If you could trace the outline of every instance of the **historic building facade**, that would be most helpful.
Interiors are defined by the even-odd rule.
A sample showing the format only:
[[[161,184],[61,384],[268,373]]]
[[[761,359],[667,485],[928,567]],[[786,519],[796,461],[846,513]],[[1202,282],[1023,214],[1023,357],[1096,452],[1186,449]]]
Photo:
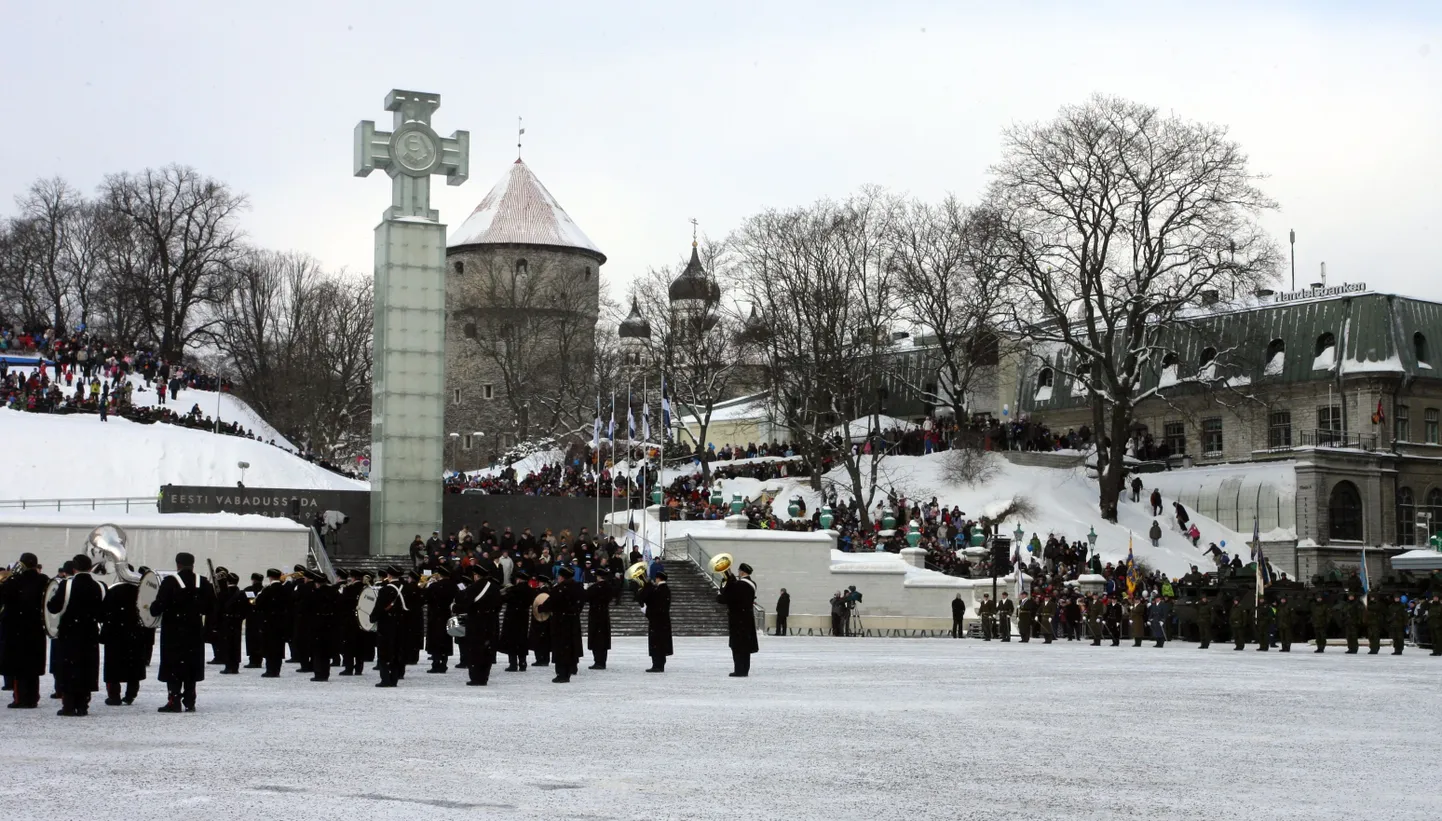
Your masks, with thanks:
[[[569,390],[573,381],[588,379],[595,353],[594,338],[600,299],[600,269],[607,257],[574,222],[524,162],[517,160],[448,239],[446,311],[446,467],[465,470],[486,466],[519,439],[552,433],[557,406],[589,391]]]
[[[1202,314],[1170,333],[1163,356],[1145,378],[1131,439],[1138,444],[1149,441],[1174,467],[1254,462],[1259,468],[1250,479],[1244,472],[1182,498],[1233,529],[1249,532],[1255,514],[1263,532],[1279,527],[1297,531],[1297,555],[1284,554],[1303,576],[1329,562],[1355,566],[1360,546],[1420,545],[1442,521],[1442,363],[1434,346],[1442,342],[1442,304],[1347,287],[1283,295],[1250,309]],[[1092,424],[1092,410],[1066,353],[1040,351],[1025,359],[1017,383],[1016,406],[1058,431]]]

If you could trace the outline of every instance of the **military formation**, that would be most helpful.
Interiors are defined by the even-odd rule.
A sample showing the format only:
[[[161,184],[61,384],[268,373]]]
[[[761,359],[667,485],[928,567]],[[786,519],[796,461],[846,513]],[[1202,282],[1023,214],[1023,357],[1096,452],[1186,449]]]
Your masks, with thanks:
[[[570,683],[589,650],[592,670],[606,670],[611,642],[611,606],[626,594],[645,611],[652,673],[663,673],[673,652],[670,590],[661,564],[633,566],[626,574],[594,571],[562,563],[543,569],[481,558],[460,568],[441,566],[427,572],[386,566],[377,580],[360,570],[340,573],[335,581],[302,566],[253,575],[248,586],[224,567],[212,568],[209,576],[197,574],[193,555],[181,553],[144,608],[136,602],[142,586],[98,579],[90,556],[78,555],[60,569],[54,581],[43,573],[34,555],[26,553],[0,583],[0,669],[14,709],[38,708],[48,659],[60,716],[85,716],[103,679],[107,706],[132,706],[148,673],[157,637],[160,645],[158,679],[167,685],[167,697],[159,712],[193,712],[208,666],[227,676],[259,668],[261,678],[280,678],[287,663],[316,683],[332,676],[361,677],[372,664],[379,688],[396,688],[426,653],[431,675],[463,668],[468,686],[487,686],[499,653],[506,656],[505,672],[522,673],[533,667],[553,667],[552,683]],[[748,564],[725,572],[716,600],[726,605],[734,677],[749,676],[751,655],[758,650],[753,614],[756,589]],[[145,625],[146,607],[156,626]]]
[[[1330,638],[1339,635],[1349,654],[1357,654],[1364,639],[1370,654],[1378,654],[1388,644],[1393,655],[1401,655],[1409,631],[1415,643],[1430,645],[1432,655],[1442,655],[1442,594],[1411,602],[1402,594],[1381,592],[1366,596],[1350,590],[1333,602],[1322,592],[1283,593],[1256,600],[1254,596],[1200,594],[1187,602],[1188,619],[1178,620],[1173,600],[1159,594],[1148,598],[1137,596],[1023,593],[1015,603],[1005,591],[996,601],[987,593],[978,607],[983,640],[1011,641],[1011,615],[1016,614],[1020,642],[1089,639],[1094,646],[1108,640],[1113,647],[1128,639],[1137,647],[1147,640],[1162,648],[1168,640],[1187,638],[1207,650],[1215,640],[1225,640],[1239,651],[1254,643],[1256,650],[1290,652],[1293,645],[1311,642],[1315,653],[1324,653]]]

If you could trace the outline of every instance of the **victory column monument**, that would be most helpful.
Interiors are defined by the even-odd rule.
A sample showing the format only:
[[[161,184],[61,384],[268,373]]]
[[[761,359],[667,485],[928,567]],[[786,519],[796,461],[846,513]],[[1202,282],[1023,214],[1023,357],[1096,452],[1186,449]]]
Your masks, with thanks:
[[[445,173],[449,185],[461,185],[468,177],[469,133],[461,130],[441,139],[429,124],[440,103],[438,95],[396,89],[386,95],[385,109],[394,113],[393,132],[377,132],[373,121],[360,121],[355,130],[355,176],[365,176],[378,167],[392,178],[392,204],[375,230],[375,245],[370,534],[371,553],[400,552],[416,534],[426,535],[441,525],[444,397],[444,325],[446,229],[429,203],[431,174]]]

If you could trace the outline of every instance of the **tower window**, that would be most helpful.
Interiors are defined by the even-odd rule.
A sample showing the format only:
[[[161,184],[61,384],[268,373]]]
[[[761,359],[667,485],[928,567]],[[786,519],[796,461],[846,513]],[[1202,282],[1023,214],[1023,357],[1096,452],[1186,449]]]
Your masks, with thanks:
[[[589,280],[591,276],[591,270],[588,266],[583,269],[583,276],[584,280]]]
[[[515,276],[518,280],[524,277],[528,274],[528,263],[526,259],[518,259],[515,264]]]
[[[461,389],[457,388],[453,390],[453,404],[461,404]]]
[[[482,385],[483,398],[489,400],[494,398],[494,392],[493,385],[489,383]]]
[[[472,434],[464,434],[462,437],[462,450],[468,451],[472,449],[473,442],[473,438]]]
[[[463,332],[466,338],[474,339],[477,335],[477,326],[475,322],[466,322],[463,328]]]
[[[453,263],[453,270],[455,274],[464,274],[464,263],[461,261],[457,261]]]

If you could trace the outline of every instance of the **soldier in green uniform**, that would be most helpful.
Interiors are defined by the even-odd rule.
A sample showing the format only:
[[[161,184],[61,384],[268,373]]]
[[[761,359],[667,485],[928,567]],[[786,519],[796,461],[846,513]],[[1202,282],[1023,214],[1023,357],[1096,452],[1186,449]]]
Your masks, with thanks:
[[[1131,634],[1134,639],[1134,647],[1140,647],[1146,632],[1146,618],[1147,606],[1144,600],[1134,597],[1131,607]]]
[[[1359,649],[1359,639],[1360,631],[1365,623],[1365,613],[1361,603],[1356,598],[1355,593],[1349,591],[1346,600],[1339,605],[1340,615],[1348,648],[1346,652],[1350,654],[1356,654]]]
[[[1264,598],[1256,604],[1254,633],[1258,644],[1257,651],[1267,651],[1271,644],[1271,632],[1275,616],[1275,611],[1270,603]]]
[[[1036,600],[1024,593],[1018,608],[1018,624],[1021,642],[1028,643],[1035,627],[1035,621],[1038,608]]]
[[[1327,635],[1330,617],[1330,611],[1322,595],[1318,593],[1311,608],[1311,617],[1316,645],[1315,653],[1324,653],[1327,641]]]
[[[1212,639],[1212,631],[1213,607],[1206,594],[1202,593],[1196,605],[1196,616],[1200,649],[1208,649]]]
[[[1234,650],[1239,651],[1244,649],[1247,633],[1247,608],[1243,606],[1238,598],[1234,598],[1231,606],[1229,618],[1232,639],[1234,644]]]
[[[1295,615],[1294,608],[1284,594],[1279,600],[1276,610],[1278,639],[1280,646],[1280,652],[1290,652],[1295,626]]]
[[[1104,611],[1104,607],[1099,597],[1090,597],[1086,607],[1085,617],[1088,630],[1093,638],[1092,646],[1101,646],[1102,633],[1100,624]]]
[[[1386,614],[1389,604],[1388,597],[1376,593],[1376,595],[1369,595],[1366,607],[1366,621],[1369,649],[1369,654],[1376,654],[1380,652],[1384,627],[1386,622]]]
[[[985,641],[991,641],[996,631],[996,604],[991,599],[989,594],[984,594],[984,599],[978,609],[978,613],[981,619],[983,636]]]
[[[1053,625],[1057,610],[1056,602],[1051,596],[1045,596],[1040,607],[1040,621],[1038,628],[1045,644],[1051,644],[1054,638],[1054,632]]]
[[[1403,641],[1407,612],[1406,604],[1400,595],[1392,598],[1387,610],[1390,636],[1393,648],[1393,655],[1401,655],[1403,651]]]

